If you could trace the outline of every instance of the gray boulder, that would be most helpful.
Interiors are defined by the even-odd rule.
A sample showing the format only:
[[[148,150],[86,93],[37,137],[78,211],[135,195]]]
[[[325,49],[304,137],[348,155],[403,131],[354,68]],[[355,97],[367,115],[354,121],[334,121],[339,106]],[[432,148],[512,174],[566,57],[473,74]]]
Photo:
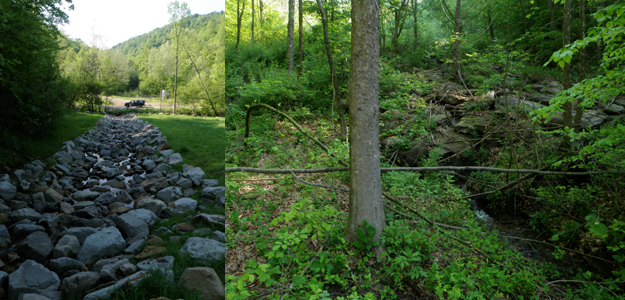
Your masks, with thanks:
[[[121,276],[121,274],[120,270],[119,270],[122,265],[129,263],[129,259],[123,259],[114,263],[108,264],[102,267],[100,271],[100,278],[102,282],[106,282],[115,281],[119,278],[118,277],[117,273],[119,272]]]
[[[126,203],[126,204],[130,203],[134,200],[127,191],[122,190],[117,193],[117,201],[119,202]]]
[[[52,265],[52,270],[58,274],[63,274],[71,270],[82,270],[85,266],[84,264],[75,259],[67,257],[61,257],[54,259],[50,260],[50,261]]]
[[[166,257],[162,257],[154,259],[148,259],[138,263],[136,267],[143,271],[149,271],[159,269],[163,271],[170,270],[173,266],[174,260],[175,260],[173,256],[164,256]]]
[[[146,199],[142,200],[138,203],[137,208],[141,208],[146,209],[151,211],[158,216],[162,210],[163,209],[167,207],[167,206],[163,201],[156,199]]]
[[[12,236],[20,239],[25,237],[36,231],[45,231],[45,227],[37,225],[30,223],[26,224],[16,224],[12,231]]]
[[[102,300],[109,299],[111,293],[119,289],[123,286],[127,284],[127,282],[131,282],[131,284],[136,285],[140,280],[146,276],[146,272],[138,272],[118,281],[113,285],[96,291],[86,295],[82,300]]]
[[[57,291],[61,283],[57,274],[49,270],[42,265],[30,259],[22,263],[18,269],[9,275],[8,292],[8,296],[9,300],[18,300],[20,294],[31,293],[41,294],[47,292]]]
[[[216,300],[225,299],[225,290],[223,284],[214,269],[206,267],[197,267],[193,268],[187,268],[180,277],[179,285],[187,288],[191,290],[196,290],[200,292],[200,299],[205,300]]]
[[[106,192],[102,194],[95,199],[95,202],[101,204],[108,204],[116,201],[116,195],[111,192]]]
[[[183,212],[184,213],[191,212],[195,210],[197,206],[197,201],[190,198],[182,198],[180,199],[179,199],[173,203],[173,207]]]
[[[6,201],[12,201],[15,196],[17,192],[17,187],[8,182],[4,182],[0,182],[0,197]]]
[[[188,254],[191,258],[197,260],[204,261],[210,264],[217,261],[225,259],[225,244],[212,239],[196,237],[190,237],[181,248],[180,253],[184,254]]]
[[[81,272],[72,276],[71,276],[64,279],[62,284],[61,289],[65,298],[69,298],[80,299],[84,295],[86,291],[90,290],[98,284],[100,277],[99,273],[95,272]]]
[[[196,215],[194,219],[197,222],[202,222],[208,225],[223,226],[225,226],[225,217],[224,215],[214,214],[210,214],[203,213]]]
[[[216,231],[212,232],[212,239],[219,241],[223,243],[225,243],[225,233],[220,231]]]
[[[129,246],[124,250],[124,254],[127,254],[134,255],[138,254],[145,243],[145,239],[139,239],[135,241]]]
[[[216,186],[218,187],[207,187],[202,190],[202,196],[203,198],[207,198],[211,200],[214,200],[221,196],[225,197],[225,187],[221,186]]]
[[[176,184],[184,189],[188,189],[193,187],[193,183],[190,179],[186,178],[182,178],[176,182]]]
[[[133,237],[138,234],[142,233],[147,236],[149,233],[149,228],[146,222],[141,219],[135,215],[131,215],[127,213],[122,215],[114,219],[115,223],[121,232],[125,237]]]
[[[173,167],[167,164],[163,163],[161,163],[155,168],[153,170],[154,173],[159,173],[164,172],[166,173],[173,169]]]
[[[53,246],[52,242],[45,232],[38,231],[29,235],[20,243],[18,247],[18,251],[19,255],[25,258],[34,260],[38,262],[44,262],[53,250]]]
[[[0,249],[3,249],[9,247],[11,244],[11,237],[5,225],[0,225]]]
[[[73,157],[68,152],[64,151],[59,151],[53,155],[53,158],[56,158],[59,163],[64,164],[69,164],[73,162]]]
[[[181,153],[176,153],[169,156],[165,159],[165,163],[172,165],[174,165],[183,161],[183,159],[180,154]]]
[[[75,257],[80,251],[81,247],[77,237],[70,235],[66,235],[60,238],[55,247],[53,251],[53,258],[68,257]]]
[[[195,186],[200,186],[202,183],[202,181],[205,177],[205,173],[200,169],[202,168],[196,167],[194,168],[185,164],[183,167],[184,173],[183,171],[183,175],[191,180],[192,180]]]
[[[87,237],[97,232],[97,230],[93,228],[89,227],[74,227],[63,231],[60,235],[62,237],[66,235],[71,235],[76,237],[82,246]]]
[[[149,210],[141,208],[137,208],[137,209],[130,211],[125,214],[129,215],[134,216],[142,220],[150,226],[150,227],[160,220],[155,213]]]
[[[219,186],[219,181],[215,179],[203,179],[201,184],[202,188],[210,187],[214,187]]]
[[[157,197],[165,202],[165,203],[169,203],[176,200],[180,199],[182,196],[182,190],[178,187],[168,187],[166,188],[161,190],[157,193]]]
[[[37,294],[33,293],[29,293],[27,294],[21,294],[18,300],[50,300],[50,298]]]
[[[90,201],[94,200],[101,195],[100,194],[100,193],[92,191],[78,191],[72,194],[72,198],[77,201]]]
[[[120,231],[116,228],[112,227],[108,227],[87,237],[77,257],[78,260],[87,265],[92,264],[102,257],[120,254],[127,247]]]

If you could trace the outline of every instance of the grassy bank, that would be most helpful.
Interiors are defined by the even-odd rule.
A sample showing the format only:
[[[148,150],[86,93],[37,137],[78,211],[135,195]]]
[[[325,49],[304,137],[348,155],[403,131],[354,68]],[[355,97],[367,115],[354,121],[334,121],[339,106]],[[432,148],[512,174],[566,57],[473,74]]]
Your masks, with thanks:
[[[184,160],[183,163],[189,164],[203,169],[208,177],[218,179],[221,185],[225,184],[224,170],[225,132],[225,118],[202,118],[172,115],[147,115],[141,114],[140,117],[144,120],[160,128],[160,129],[167,138],[170,145],[175,151],[181,154]]]
[[[80,113],[72,111],[56,121],[50,129],[35,136],[29,137],[25,136],[17,138],[17,148],[21,150],[11,153],[6,153],[0,156],[0,165],[14,166],[23,163],[52,156],[63,144],[66,141],[72,140],[92,128],[97,121],[104,115],[98,114]]]

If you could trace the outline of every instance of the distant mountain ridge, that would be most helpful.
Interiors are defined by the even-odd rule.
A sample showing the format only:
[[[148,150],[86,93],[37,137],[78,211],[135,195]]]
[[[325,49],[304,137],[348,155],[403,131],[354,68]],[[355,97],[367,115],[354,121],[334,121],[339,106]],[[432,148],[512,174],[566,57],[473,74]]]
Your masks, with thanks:
[[[111,48],[115,50],[119,50],[128,57],[136,57],[147,42],[148,47],[153,47],[157,48],[169,40],[168,35],[172,28],[171,23],[162,27],[153,30],[143,35],[137,36],[116,45]],[[196,13],[183,21],[184,28],[194,29],[200,34],[207,30],[211,30],[211,28],[215,28],[215,24],[223,20],[224,11],[201,15]]]

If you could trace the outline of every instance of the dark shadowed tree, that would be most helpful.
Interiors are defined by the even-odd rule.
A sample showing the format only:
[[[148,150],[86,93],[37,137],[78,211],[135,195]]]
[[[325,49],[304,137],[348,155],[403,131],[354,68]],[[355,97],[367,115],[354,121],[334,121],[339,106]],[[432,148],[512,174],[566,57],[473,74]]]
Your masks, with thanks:
[[[288,7],[289,11],[288,18],[288,22],[287,45],[287,54],[288,66],[289,74],[292,74],[293,69],[294,43],[294,0],[288,0]]]
[[[365,220],[376,229],[374,240],[379,240],[385,224],[384,209],[382,198],[380,167],[379,124],[379,65],[380,43],[379,0],[352,0],[352,18],[351,71],[348,84],[349,92],[349,110],[350,140],[349,209],[347,235],[347,239],[351,241],[357,241],[357,228],[362,227]],[[384,250],[380,247],[375,247],[374,252],[378,255]]]

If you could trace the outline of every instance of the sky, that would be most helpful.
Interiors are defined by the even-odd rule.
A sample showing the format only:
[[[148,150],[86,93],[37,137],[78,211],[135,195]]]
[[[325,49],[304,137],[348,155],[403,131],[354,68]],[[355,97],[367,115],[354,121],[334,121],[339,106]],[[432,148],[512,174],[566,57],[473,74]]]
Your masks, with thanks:
[[[69,17],[69,23],[58,27],[71,38],[78,38],[92,46],[94,32],[101,37],[98,48],[110,48],[133,37],[141,35],[168,24],[170,18],[167,7],[173,0],[73,0],[74,10],[69,10],[67,3],[64,4],[63,9]],[[225,10],[225,0],[181,0],[180,3],[186,2],[192,14],[206,14],[212,12]]]

